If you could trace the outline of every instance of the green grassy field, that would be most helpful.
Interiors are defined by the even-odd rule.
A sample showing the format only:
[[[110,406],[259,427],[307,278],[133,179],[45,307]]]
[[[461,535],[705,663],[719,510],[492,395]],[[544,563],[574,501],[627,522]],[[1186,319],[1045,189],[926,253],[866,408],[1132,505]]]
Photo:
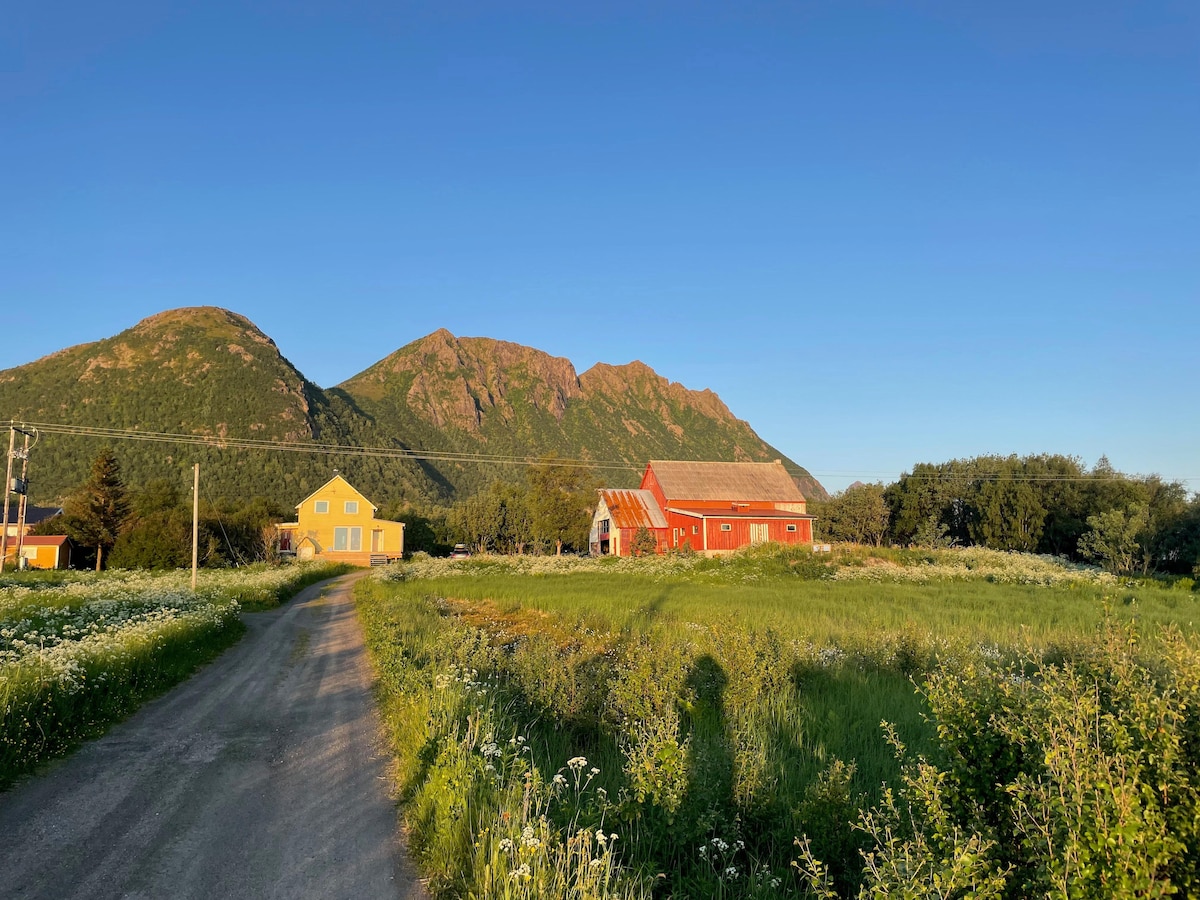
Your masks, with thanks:
[[[464,562],[419,560],[361,586],[360,611],[380,677],[381,697],[395,744],[411,836],[436,892],[444,896],[567,896],[778,897],[823,891],[846,897],[887,880],[864,869],[863,850],[889,861],[920,850],[926,863],[960,845],[951,840],[918,842],[943,800],[967,826],[972,800],[963,789],[950,800],[933,797],[919,776],[922,757],[953,781],[964,744],[953,736],[977,727],[981,743],[989,742],[991,708],[946,685],[1023,684],[1012,672],[1053,671],[1072,660],[1094,661],[1111,634],[1138,634],[1138,656],[1151,670],[1177,646],[1195,647],[1196,593],[1129,583],[1042,559],[979,552],[926,554],[843,552],[826,561],[770,548],[729,560],[554,560],[481,558]],[[999,896],[1018,896],[1033,883],[1007,872]],[[994,849],[976,853],[993,876],[1011,863]],[[906,834],[876,827],[892,803],[895,821],[910,819]],[[796,839],[804,836],[810,861],[798,868]],[[1009,711],[1036,698],[1005,699]]]

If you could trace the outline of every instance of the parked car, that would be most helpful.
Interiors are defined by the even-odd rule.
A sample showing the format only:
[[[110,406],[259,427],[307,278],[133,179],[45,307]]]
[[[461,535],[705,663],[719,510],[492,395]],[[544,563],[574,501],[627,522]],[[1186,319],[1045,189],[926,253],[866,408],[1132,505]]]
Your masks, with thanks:
[[[460,543],[455,545],[450,554],[450,559],[465,559],[470,557],[470,552],[467,545]]]

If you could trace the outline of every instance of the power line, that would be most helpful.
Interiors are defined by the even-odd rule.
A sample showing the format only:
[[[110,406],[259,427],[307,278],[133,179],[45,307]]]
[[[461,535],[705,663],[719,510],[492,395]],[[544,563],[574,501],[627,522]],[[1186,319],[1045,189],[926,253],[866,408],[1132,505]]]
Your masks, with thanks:
[[[46,434],[199,446],[222,450],[259,450],[404,460],[523,465],[539,465],[548,461],[543,458],[473,452],[431,451],[308,442],[223,437],[51,423],[27,423]],[[574,465],[585,468],[635,470],[639,467],[620,461],[604,461],[553,457],[550,462]]]
[[[983,480],[1025,482],[1092,482],[1104,480],[1123,480],[1141,477],[1160,477],[1165,483],[1178,482],[1187,483],[1200,480],[1200,476],[1189,476],[1174,478],[1159,476],[1135,476],[1124,473],[1114,472],[1110,475],[1094,473],[1072,474],[1040,473],[978,472],[930,472],[912,473],[906,472],[901,474],[900,478],[921,480],[942,481],[958,480],[965,481]],[[859,473],[826,473],[813,473],[813,477],[829,478],[864,477]],[[869,477],[882,475],[882,473],[871,473]]]
[[[531,466],[544,464],[547,459],[523,456],[440,450],[420,450],[309,442],[223,437],[77,425],[62,423],[30,423],[25,424],[47,434],[197,446],[221,450],[253,450],[415,461]],[[1088,474],[978,472],[921,472],[903,473],[901,477],[924,480],[997,480],[1034,483],[1073,482],[1093,482],[1104,479],[1104,475]],[[553,457],[552,462],[599,470],[640,471],[641,466],[621,461]],[[858,479],[896,477],[890,473],[834,472],[814,472],[792,469],[790,475],[820,479],[854,478]],[[1163,479],[1188,484],[1200,481],[1200,475]],[[1118,480],[1130,477],[1121,473],[1113,473],[1111,479]]]

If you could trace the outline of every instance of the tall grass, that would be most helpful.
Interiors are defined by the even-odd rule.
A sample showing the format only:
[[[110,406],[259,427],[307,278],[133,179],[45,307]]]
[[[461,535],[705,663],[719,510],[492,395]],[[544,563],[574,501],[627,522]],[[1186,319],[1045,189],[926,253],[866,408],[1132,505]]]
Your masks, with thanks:
[[[798,836],[825,873],[822,884],[844,897],[857,892],[864,876],[860,851],[871,848],[872,835],[856,826],[861,816],[885,803],[906,771],[880,723],[886,720],[915,756],[942,752],[923,686],[930,672],[1070,659],[1085,653],[1103,623],[1139,623],[1147,633],[1171,621],[1193,634],[1194,599],[1186,594],[1115,582],[1094,572],[1006,554],[886,558],[848,553],[835,563],[773,550],[727,560],[575,561],[483,558],[462,562],[420,560],[360,586],[359,604],[398,758],[412,840],[439,896],[513,896],[527,875],[537,882],[537,896],[773,897],[799,895],[815,887],[791,868]],[[605,884],[583,887],[562,868],[582,839],[598,830],[620,836],[604,846]],[[588,760],[588,801],[550,790],[576,757]],[[940,570],[942,578],[843,578],[846,568]],[[532,829],[537,847],[514,838],[513,822]]]

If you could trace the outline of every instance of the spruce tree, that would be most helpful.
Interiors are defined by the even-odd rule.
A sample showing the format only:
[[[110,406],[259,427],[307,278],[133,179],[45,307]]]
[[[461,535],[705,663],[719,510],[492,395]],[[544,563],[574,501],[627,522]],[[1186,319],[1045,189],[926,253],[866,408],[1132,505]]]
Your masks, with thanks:
[[[73,492],[64,502],[64,516],[67,533],[81,547],[96,548],[96,571],[102,570],[105,554],[115,543],[129,511],[129,503],[117,460],[111,449],[105,449],[94,459],[88,480]]]

